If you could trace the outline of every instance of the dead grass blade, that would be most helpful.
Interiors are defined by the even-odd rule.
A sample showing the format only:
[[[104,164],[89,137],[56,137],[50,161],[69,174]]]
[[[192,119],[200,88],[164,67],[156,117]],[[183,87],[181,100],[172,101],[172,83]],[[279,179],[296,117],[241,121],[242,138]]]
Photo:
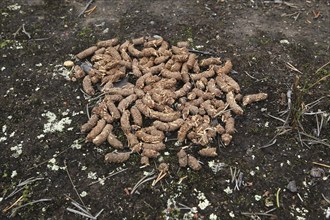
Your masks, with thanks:
[[[152,173],[146,176],[145,176],[138,181],[132,189],[130,194],[132,194],[130,195],[134,194],[138,187],[139,187],[143,184],[149,181],[154,180],[157,176],[158,175],[153,175],[154,173],[153,171]],[[154,176],[151,176],[152,175]]]
[[[303,73],[290,63],[288,62],[286,62],[286,66],[291,70],[297,72],[301,74],[303,74]]]
[[[40,200],[36,200],[23,204],[25,205],[22,205],[13,209],[12,214],[9,216],[12,217],[16,214],[18,210],[29,205],[32,205],[36,203],[44,202],[48,202],[52,200],[53,199],[38,199]]]
[[[42,180],[45,178],[36,178],[33,177],[29,178],[25,180],[24,181],[19,183],[15,188],[13,192],[12,192],[6,197],[3,199],[5,200],[13,196],[19,192],[24,189],[25,186],[32,183],[36,181]]]

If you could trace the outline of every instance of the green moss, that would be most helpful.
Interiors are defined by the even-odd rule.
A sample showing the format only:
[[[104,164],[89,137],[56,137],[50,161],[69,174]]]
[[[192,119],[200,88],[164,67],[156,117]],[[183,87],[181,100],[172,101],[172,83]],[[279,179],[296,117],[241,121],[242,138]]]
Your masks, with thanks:
[[[2,49],[13,44],[14,44],[15,41],[11,40],[4,40],[0,42],[0,49]]]
[[[85,27],[80,31],[78,32],[77,36],[81,38],[88,38],[92,36],[93,30],[89,27]]]

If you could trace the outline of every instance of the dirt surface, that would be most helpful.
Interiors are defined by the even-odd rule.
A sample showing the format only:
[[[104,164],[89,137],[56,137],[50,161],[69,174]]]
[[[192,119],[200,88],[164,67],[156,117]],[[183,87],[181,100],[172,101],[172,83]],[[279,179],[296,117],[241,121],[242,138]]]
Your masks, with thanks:
[[[96,6],[96,10],[89,15],[78,16],[87,1],[39,0],[22,1],[1,0],[0,65],[0,114],[0,144],[1,148],[0,161],[0,206],[2,219],[82,219],[81,214],[75,214],[67,208],[80,210],[72,204],[73,200],[86,207],[92,216],[103,210],[97,219],[324,219],[330,216],[330,159],[329,84],[330,2],[326,0],[263,1],[259,0],[243,1],[170,1],[95,1],[89,8]],[[101,40],[117,37],[123,40],[136,37],[160,35],[173,44],[179,41],[191,39],[194,48],[215,53],[232,60],[235,71],[230,75],[240,83],[243,94],[268,92],[269,100],[246,107],[244,115],[236,118],[236,131],[232,142],[227,148],[215,142],[219,156],[214,159],[199,158],[204,165],[200,172],[179,168],[176,157],[176,149],[170,141],[167,150],[162,153],[163,160],[170,164],[170,174],[153,188],[149,181],[141,185],[133,196],[127,193],[146,173],[156,169],[154,165],[140,169],[139,157],[133,157],[123,165],[105,164],[103,155],[112,150],[105,144],[98,147],[83,142],[84,135],[79,133],[80,127],[87,120],[86,109],[87,101],[81,91],[81,81],[73,82],[66,79],[67,69],[63,67],[63,61],[72,59],[73,55]],[[292,89],[293,93],[291,97],[292,107],[289,113],[279,114],[289,108],[286,93]],[[243,182],[239,189],[234,187],[239,175],[232,174],[242,172]],[[107,179],[115,171],[123,171]],[[11,195],[15,188],[21,190]],[[284,128],[283,123],[288,117],[287,124]],[[316,105],[309,104],[317,100]]]

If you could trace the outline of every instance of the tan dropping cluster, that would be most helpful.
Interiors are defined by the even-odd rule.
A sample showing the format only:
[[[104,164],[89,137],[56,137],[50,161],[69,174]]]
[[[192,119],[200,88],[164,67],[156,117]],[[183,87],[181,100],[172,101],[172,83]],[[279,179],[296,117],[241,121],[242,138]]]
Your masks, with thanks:
[[[121,43],[116,38],[99,42],[95,45],[79,53],[75,56],[81,60],[89,58],[93,65],[88,68],[82,68],[76,64],[72,78],[83,78],[83,89],[85,93],[91,96],[102,94],[103,99],[92,109],[92,114],[88,121],[81,128],[81,132],[87,134],[86,141],[99,145],[107,141],[118,153],[108,153],[105,157],[107,162],[120,163],[128,160],[131,153],[139,153],[141,157],[141,164],[148,165],[150,158],[157,158],[166,147],[165,143],[166,133],[171,132],[177,133],[176,147],[186,143],[192,143],[201,147],[198,153],[202,156],[213,157],[217,156],[216,148],[209,147],[218,134],[225,145],[229,145],[235,130],[235,115],[243,115],[243,110],[238,102],[243,99],[243,106],[267,98],[267,94],[263,93],[250,95],[242,97],[240,86],[229,74],[232,69],[232,62],[228,60],[224,61],[220,58],[212,57],[201,59],[195,54],[189,52],[187,43],[179,41],[178,46],[171,46],[162,38],[148,38],[142,37]],[[195,170],[199,170],[201,166],[197,159],[178,147],[178,156],[180,167],[188,166]],[[128,142],[122,143],[112,131],[114,122],[118,123]],[[130,148],[129,152],[124,148]]]

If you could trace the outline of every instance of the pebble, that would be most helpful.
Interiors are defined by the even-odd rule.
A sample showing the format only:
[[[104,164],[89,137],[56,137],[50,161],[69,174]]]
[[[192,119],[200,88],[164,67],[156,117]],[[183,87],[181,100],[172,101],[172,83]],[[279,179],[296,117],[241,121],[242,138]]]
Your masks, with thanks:
[[[297,192],[297,188],[296,183],[295,181],[290,181],[287,186],[286,188],[290,191],[294,193]]]
[[[69,60],[67,61],[66,61],[62,64],[66,67],[73,67],[74,65],[73,61]]]

